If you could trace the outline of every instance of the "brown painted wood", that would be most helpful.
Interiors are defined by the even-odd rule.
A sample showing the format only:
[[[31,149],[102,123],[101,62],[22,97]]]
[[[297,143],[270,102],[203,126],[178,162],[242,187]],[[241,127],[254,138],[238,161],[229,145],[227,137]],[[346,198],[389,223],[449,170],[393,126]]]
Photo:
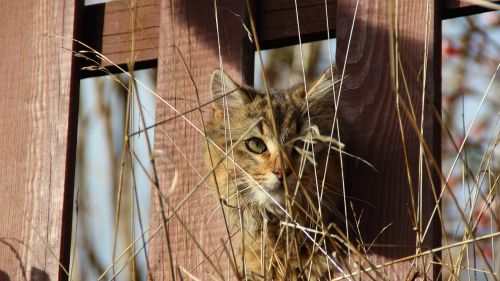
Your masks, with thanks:
[[[59,265],[60,261],[68,268],[67,254],[70,249],[71,209],[76,137],[77,97],[75,89],[78,85],[77,74],[72,54],[75,17],[75,1],[31,0],[33,1],[3,1],[0,5],[2,11],[0,35],[0,81],[3,86],[0,105],[0,129],[2,133],[0,141],[0,280],[56,280],[62,275]]]
[[[183,56],[189,70],[193,76],[202,104],[210,99],[209,86],[210,76],[213,70],[219,66],[219,58],[217,28],[215,20],[214,2],[202,0],[192,1],[173,0],[163,1],[161,5],[157,93],[177,110],[183,112],[197,107],[195,86],[191,83],[188,71],[184,66],[179,53]],[[205,171],[202,159],[204,138],[181,117],[156,128],[155,133],[155,161],[159,177],[160,189],[168,196],[171,207],[176,207],[192,188],[201,180],[197,172],[203,175]],[[221,244],[220,240],[228,237],[222,222],[221,212],[217,201],[206,185],[202,185],[180,210],[179,215],[208,255],[216,250],[210,257],[214,264],[223,272],[224,276],[234,276],[233,272],[228,274],[227,258],[222,248],[217,249]],[[233,77],[241,81],[242,40],[248,40],[239,18],[229,11],[242,15],[244,10],[241,1],[224,0],[217,1],[221,52],[223,67]],[[177,276],[181,266],[202,280],[211,280],[210,275],[217,276],[214,269],[205,261],[201,252],[190,238],[177,219],[173,219],[168,225],[168,233],[172,248],[173,263]],[[153,239],[150,244],[149,258],[153,280],[172,280],[165,231],[160,231]],[[156,119],[160,121],[176,115],[175,111],[162,101],[158,101]],[[151,225],[155,228],[162,225],[158,197],[154,195],[153,200]],[[184,115],[197,126],[202,129],[199,111]],[[178,181],[173,193],[167,193],[177,169]],[[202,108],[205,121],[209,118],[211,107]],[[186,154],[187,161],[181,154]],[[165,212],[166,216],[173,212]]]
[[[398,247],[383,247],[371,249],[377,263],[414,254],[416,249],[407,245],[416,245],[411,215],[412,209],[410,190],[396,106],[395,80],[391,80],[391,52],[390,48],[391,12],[396,10],[389,6],[390,1],[378,0],[360,0],[349,50],[345,74],[349,76],[343,85],[340,101],[341,129],[348,137],[345,141],[347,151],[370,162],[378,171],[373,170],[361,162],[348,159],[346,174],[348,193],[357,200],[352,201],[358,215],[364,210],[360,225],[362,237],[366,243],[371,243],[384,227],[393,224],[377,238],[376,243],[394,245]],[[427,62],[426,85],[424,135],[425,140],[440,168],[440,133],[432,114],[433,106],[440,110],[440,79],[441,21],[438,1],[430,1],[430,6],[426,8],[426,1],[412,0],[403,0],[398,2],[397,15],[399,52],[403,66],[399,73],[401,102],[409,103],[403,84],[402,73],[404,73],[409,90],[409,95],[417,116],[417,124],[420,124],[422,100],[423,66]],[[337,64],[341,70],[347,54],[347,47],[355,9],[356,1],[346,0],[337,0]],[[416,197],[418,182],[419,139],[407,116],[401,108],[404,135],[413,191]],[[431,180],[440,187],[435,173],[430,181],[424,168],[423,195],[423,223],[427,225],[434,203]],[[413,268],[409,262],[386,268],[390,280],[405,280]],[[424,250],[439,245],[441,240],[438,221],[432,221],[433,226],[424,242]],[[428,26],[428,59],[424,60],[426,30]],[[426,273],[431,277],[435,272],[431,271]],[[431,260],[426,258],[425,265]]]
[[[451,18],[471,15],[490,11],[492,10],[486,8],[475,5],[468,1],[458,0],[448,0],[444,2],[443,18]],[[500,4],[500,1],[491,1],[489,2]]]
[[[464,9],[469,8],[476,7],[478,6],[470,2],[472,1],[454,0],[448,0],[444,2],[445,4],[445,11],[451,9]],[[488,2],[496,3],[500,3],[500,1],[490,1]]]
[[[83,41],[99,51],[115,64],[122,65],[126,64],[130,59],[132,36],[132,12],[127,1],[115,1],[113,2],[93,5],[85,7],[85,32]],[[142,0],[137,2],[136,13],[135,40],[135,46],[136,62],[158,59],[158,45],[160,13],[160,0]],[[113,65],[106,60],[102,61],[104,66]]]
[[[295,2],[288,0],[281,0],[279,1],[259,1],[257,5],[257,29],[263,49],[280,47],[299,43],[297,34],[298,34]],[[327,38],[327,26],[325,6],[325,1],[317,0],[312,1],[297,1],[297,7],[299,18],[301,39],[305,42]],[[332,32],[330,36],[334,36],[336,13],[336,0],[328,0],[327,2],[329,21],[329,27]]]
[[[130,57],[131,37],[131,22],[130,11],[125,1],[117,1],[108,3],[92,5],[85,8],[85,20],[86,32],[84,41],[94,47],[117,64],[124,65]],[[295,2],[291,0],[281,0],[277,1],[256,1],[257,17],[257,27],[263,49],[280,47],[298,43],[297,22],[295,12]],[[160,14],[159,10],[160,0],[138,1],[138,21],[143,28],[137,27],[136,32],[136,44],[137,62],[155,60],[158,56],[158,46]],[[301,34],[302,42],[306,42],[327,39],[324,0],[318,0],[306,1],[302,0],[297,2],[299,13],[299,20],[301,24]],[[488,11],[488,10],[471,4],[463,0],[448,0],[443,2],[443,18],[450,18]],[[331,30],[331,36],[335,35],[337,0],[328,0],[329,25]],[[103,65],[110,66],[105,61]],[[500,1],[492,1],[499,4]]]

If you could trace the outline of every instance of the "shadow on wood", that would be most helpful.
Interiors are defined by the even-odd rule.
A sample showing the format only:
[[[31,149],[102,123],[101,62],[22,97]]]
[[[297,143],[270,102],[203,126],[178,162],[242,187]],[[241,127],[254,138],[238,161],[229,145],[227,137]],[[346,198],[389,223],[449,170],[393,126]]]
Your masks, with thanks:
[[[439,221],[437,215],[429,222],[430,215],[435,205],[433,189],[439,193],[440,182],[432,160],[440,169],[440,131],[433,113],[434,109],[440,112],[441,97],[440,93],[441,61],[440,55],[441,25],[438,2],[427,10],[424,2],[408,0],[399,2],[398,19],[397,40],[391,29],[391,9],[385,1],[362,1],[359,5],[347,59],[345,74],[347,78],[343,84],[340,101],[341,129],[348,137],[346,144],[347,151],[371,163],[376,171],[360,161],[349,159],[346,168],[347,193],[355,199],[351,200],[358,216],[362,215],[360,225],[361,236],[364,242],[386,245],[381,247],[372,247],[370,251],[379,261],[390,260],[415,254],[417,231],[424,232],[427,224],[431,225],[422,243],[422,251],[438,246],[441,240]],[[339,0],[337,11],[337,65],[341,71],[347,54],[347,49],[356,3],[352,1]],[[413,114],[416,127],[420,126],[422,103],[424,103],[423,136],[431,154],[425,153],[422,178],[422,198],[418,200],[420,143],[416,128],[412,126],[409,116]],[[410,273],[411,261],[392,266],[387,274],[401,281]],[[396,75],[395,68],[391,66],[391,55],[400,60]],[[416,209],[421,211],[421,224],[414,225]],[[391,51],[391,35],[397,44],[397,51]],[[425,91],[425,101],[421,100],[423,91]],[[358,236],[351,230],[352,237]],[[425,90],[421,89],[425,80]],[[409,109],[405,113],[404,104]],[[425,62],[428,68],[423,70]],[[431,260],[426,258],[426,265]],[[431,168],[428,173],[426,165]]]

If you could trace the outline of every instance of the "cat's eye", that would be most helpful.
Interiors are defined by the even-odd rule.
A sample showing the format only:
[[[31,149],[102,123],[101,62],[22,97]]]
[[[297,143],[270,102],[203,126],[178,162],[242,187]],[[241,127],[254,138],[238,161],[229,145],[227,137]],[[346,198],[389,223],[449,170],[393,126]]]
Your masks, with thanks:
[[[259,138],[255,137],[253,137],[251,138],[246,140],[245,142],[246,146],[250,151],[255,153],[260,154],[264,153],[267,149],[267,147],[263,140]]]

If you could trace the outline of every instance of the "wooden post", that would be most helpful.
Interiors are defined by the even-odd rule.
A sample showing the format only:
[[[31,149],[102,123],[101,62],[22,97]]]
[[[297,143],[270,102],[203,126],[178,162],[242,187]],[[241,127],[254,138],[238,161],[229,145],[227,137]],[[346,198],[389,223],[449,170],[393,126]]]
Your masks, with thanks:
[[[435,204],[433,189],[440,190],[440,184],[433,167],[431,156],[440,169],[440,131],[433,114],[434,109],[440,112],[441,28],[439,1],[422,1],[406,0],[400,1],[360,0],[356,11],[356,1],[337,0],[337,59],[338,69],[342,70],[346,60],[345,73],[348,77],[343,85],[340,100],[341,128],[348,137],[346,150],[368,161],[376,167],[377,172],[361,162],[351,161],[347,169],[347,186],[358,216],[364,208],[360,224],[362,238],[366,243],[387,244],[387,247],[372,247],[373,258],[377,263],[416,254],[417,232],[424,232]],[[422,272],[421,260],[417,258],[412,266],[411,262],[400,263],[384,269],[391,280],[405,280],[412,270]],[[421,244],[420,251],[438,246],[441,240],[439,224],[436,214],[429,230]],[[421,196],[419,200],[419,135],[423,103],[423,137],[430,153],[425,152],[422,174]],[[418,209],[422,214],[416,226],[414,214]],[[426,256],[424,263],[427,267],[431,259]],[[412,107],[416,118],[409,117]],[[430,179],[426,166],[430,167]],[[411,125],[411,118],[417,127]],[[354,28],[350,37],[354,18]],[[431,271],[426,274],[432,278]],[[404,105],[410,110],[405,112]]]
[[[216,15],[213,1],[186,1],[176,0],[161,2],[157,92],[164,100],[157,103],[157,122],[177,115],[172,106],[180,113],[197,107],[197,93],[202,104],[210,100],[209,84],[212,71],[221,66],[234,78],[241,80],[242,43],[245,35],[241,22],[244,10],[241,1],[216,1],[218,7]],[[176,275],[184,269],[192,273],[202,280],[209,280],[211,275],[218,276],[217,270],[228,280],[233,276],[227,265],[227,258],[220,241],[228,238],[222,218],[219,204],[205,184],[202,184],[183,207],[178,211],[178,215],[213,263],[217,269],[213,268],[206,260],[186,229],[184,229],[176,217],[167,223],[167,230],[162,230],[151,240],[149,256],[153,280],[172,280],[171,262]],[[204,138],[198,130],[203,130],[200,112],[197,110],[184,116],[189,122],[193,122],[197,129],[181,117],[157,127],[155,131],[155,158],[161,191],[169,198],[169,203],[173,208],[177,207],[190,191],[194,189],[206,172],[202,161]],[[161,211],[157,195],[154,193],[152,211],[152,230],[162,225]],[[202,108],[204,120],[208,120],[211,110],[210,105]],[[178,181],[172,188],[173,192],[169,192],[176,172]],[[173,214],[164,204],[166,217]],[[171,248],[167,247],[166,239],[171,240]],[[168,259],[170,252],[172,260]],[[195,84],[191,80],[191,74]]]
[[[0,79],[2,86],[0,109],[0,160],[0,280],[62,280],[65,275],[62,266],[68,269],[69,260],[74,166],[76,140],[77,98],[78,77],[72,53],[75,21],[76,3],[72,1],[33,0],[29,1],[5,1],[0,4],[0,10],[4,11],[0,20]]]

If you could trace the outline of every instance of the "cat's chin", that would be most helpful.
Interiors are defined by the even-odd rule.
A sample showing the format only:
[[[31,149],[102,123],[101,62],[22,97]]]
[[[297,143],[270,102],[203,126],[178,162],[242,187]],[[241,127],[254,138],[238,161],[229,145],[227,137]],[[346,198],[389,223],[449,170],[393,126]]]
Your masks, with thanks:
[[[280,206],[282,206],[283,208],[284,204],[284,194],[282,189],[273,189],[271,190],[267,190],[267,193],[259,189],[256,193],[255,191],[254,199],[259,206],[263,209],[270,210],[281,209]],[[280,205],[279,207],[278,204]]]

